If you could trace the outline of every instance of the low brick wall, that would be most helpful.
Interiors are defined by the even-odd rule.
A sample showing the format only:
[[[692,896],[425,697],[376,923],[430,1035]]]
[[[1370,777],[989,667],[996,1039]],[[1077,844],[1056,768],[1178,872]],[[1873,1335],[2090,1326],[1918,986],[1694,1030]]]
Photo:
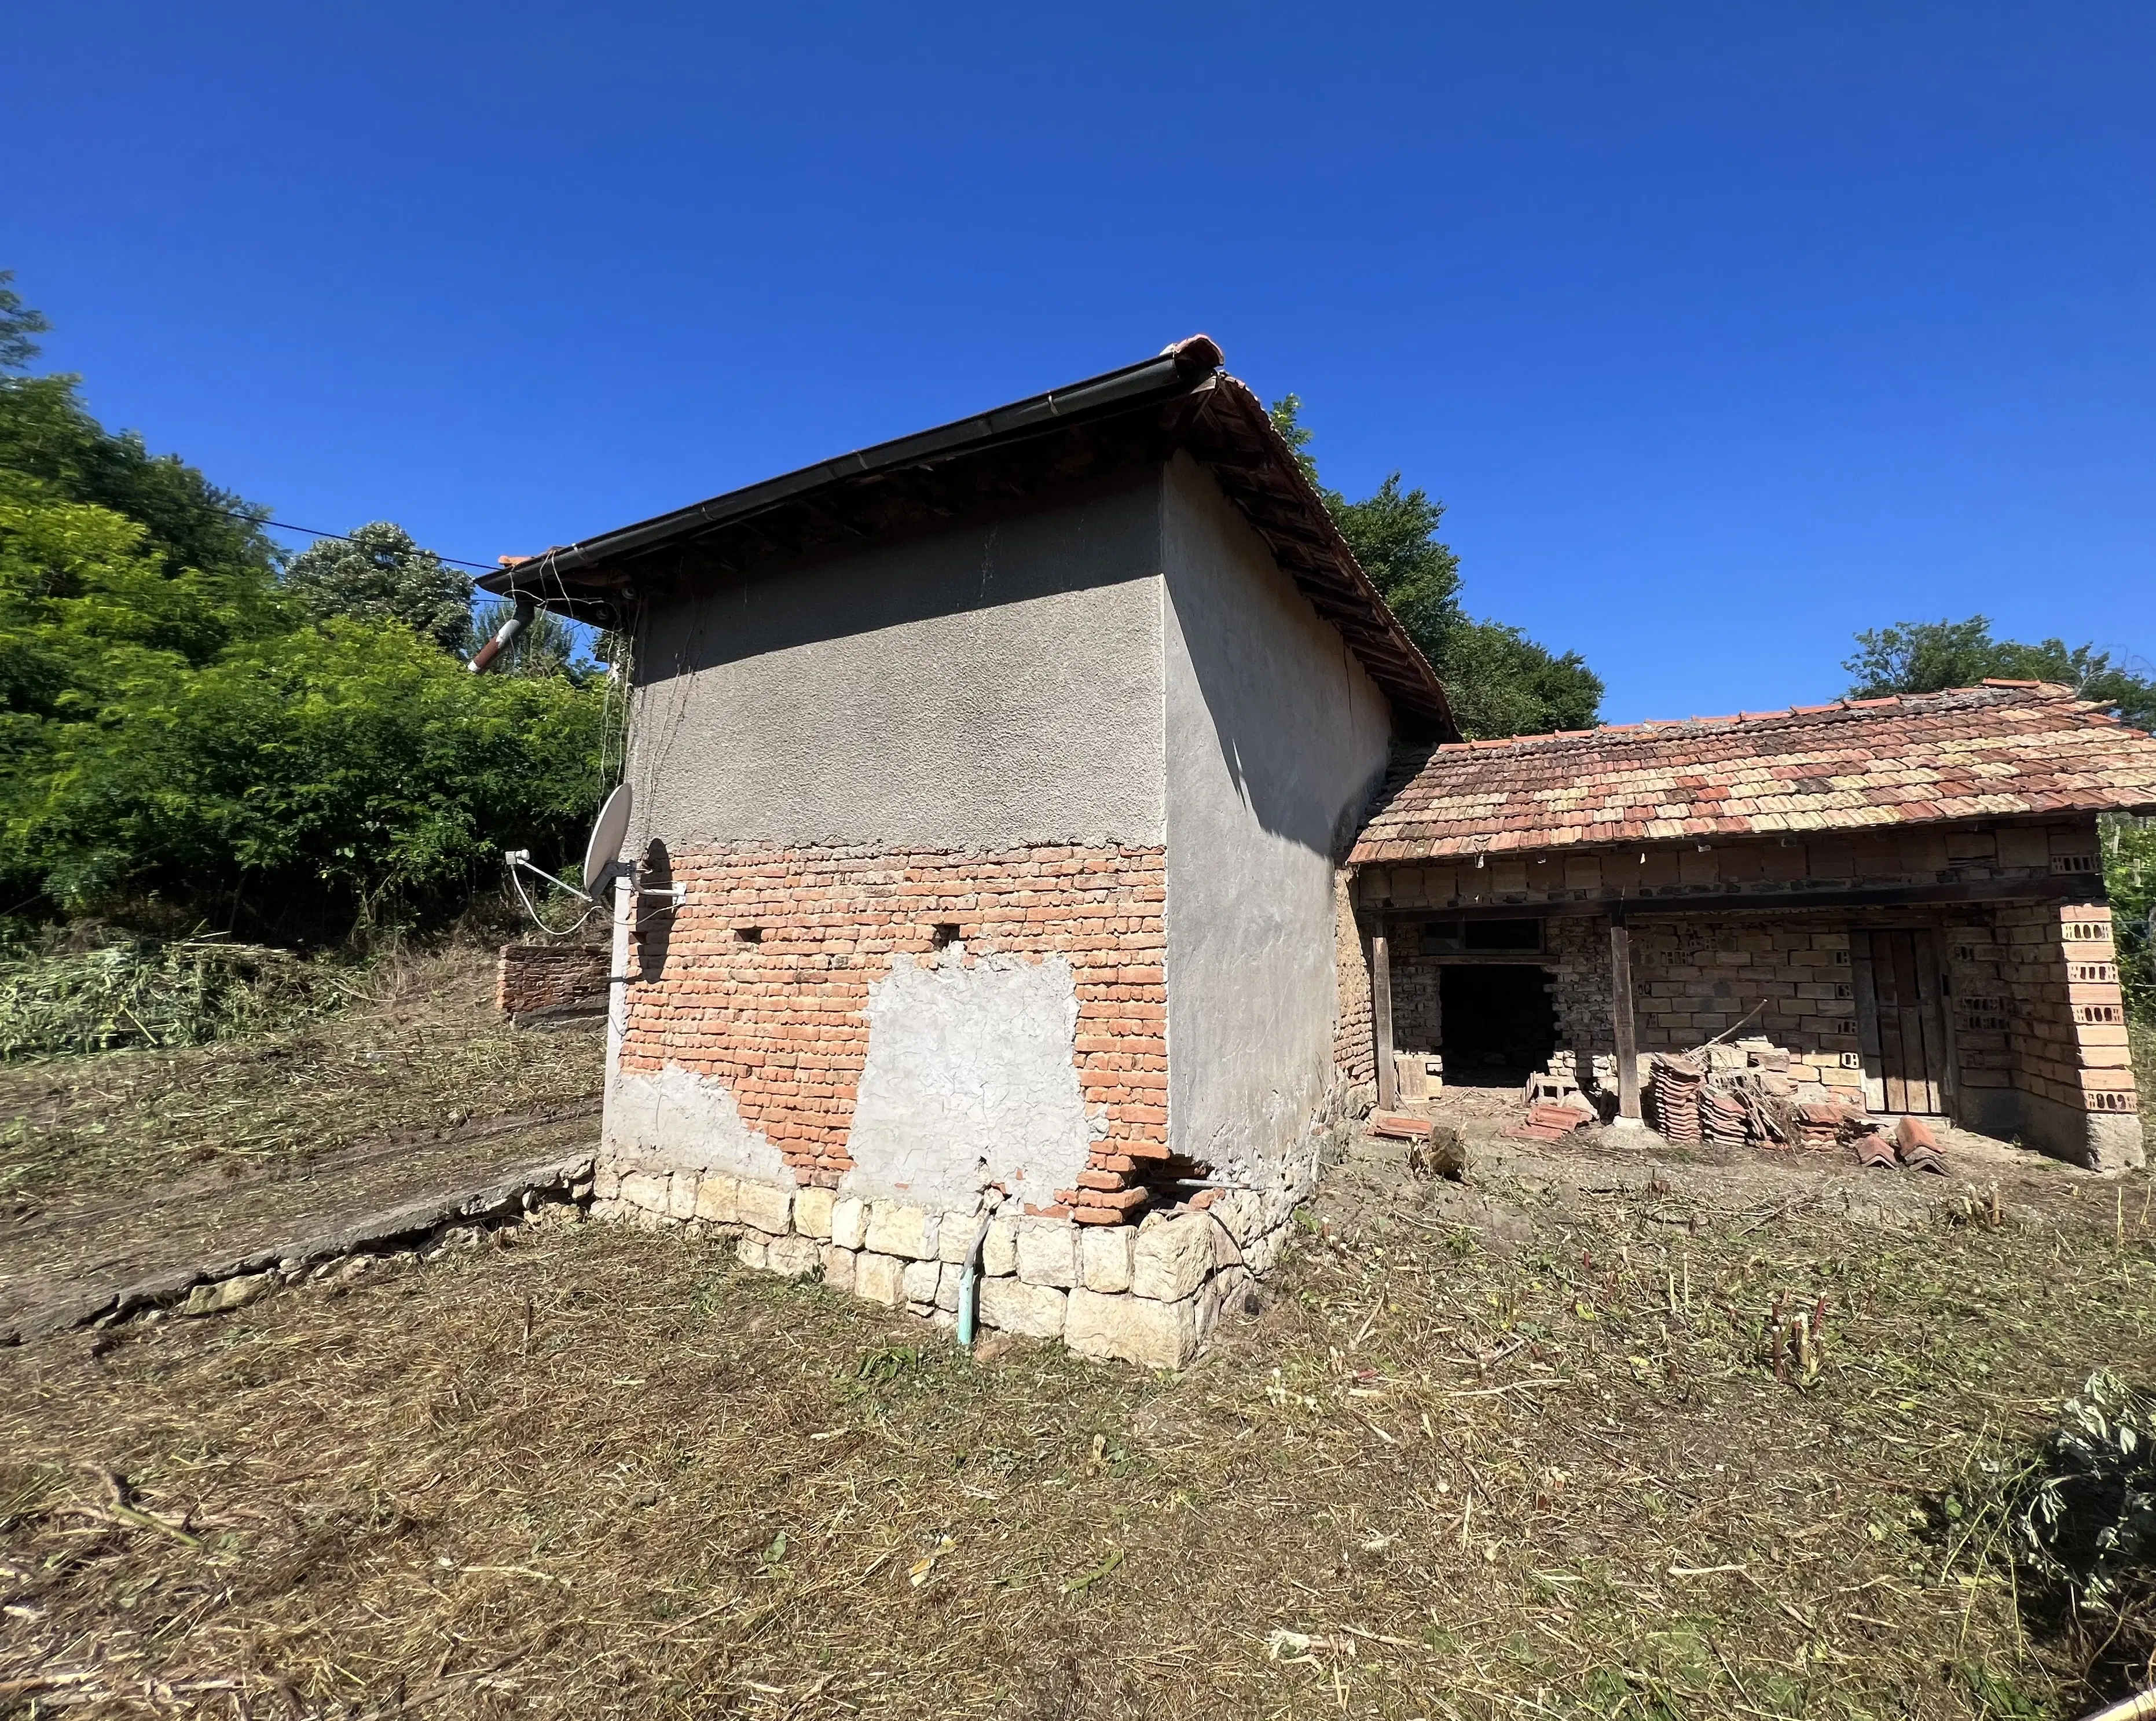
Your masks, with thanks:
[[[497,967],[496,1005],[501,1012],[516,1021],[604,1012],[607,1001],[608,950],[603,946],[509,945],[501,948]]]

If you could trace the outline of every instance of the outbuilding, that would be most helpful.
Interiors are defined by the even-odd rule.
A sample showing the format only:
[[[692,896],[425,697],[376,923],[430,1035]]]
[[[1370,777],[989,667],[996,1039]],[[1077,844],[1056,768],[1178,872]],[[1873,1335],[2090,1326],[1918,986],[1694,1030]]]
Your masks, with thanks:
[[[1644,1061],[1740,1036],[1769,1045],[1797,1103],[1845,1102],[1872,1115],[1941,1117],[2101,1170],[2142,1165],[2142,1131],[2099,848],[2098,815],[2156,811],[2156,742],[2057,685],[1990,681],[1971,689],[1435,747],[1397,771],[1353,850],[1356,899],[1377,960],[1386,1084],[1435,1060],[1442,1078],[1557,1068],[1592,1088],[1599,1070],[1623,1114],[1636,1119]]]
[[[1326,1148],[1369,1103],[1373,1068],[1368,979],[1342,864],[1394,747],[1454,736],[1443,688],[1356,563],[1262,405],[1201,336],[1140,363],[549,552],[481,583],[625,632],[633,642],[629,843],[644,896],[610,1066],[598,1194],[602,1209],[735,1229],[744,1257],[927,1313],[954,1314],[969,1263],[983,1274],[982,1320],[1142,1363],[1176,1365],[1273,1252]]]

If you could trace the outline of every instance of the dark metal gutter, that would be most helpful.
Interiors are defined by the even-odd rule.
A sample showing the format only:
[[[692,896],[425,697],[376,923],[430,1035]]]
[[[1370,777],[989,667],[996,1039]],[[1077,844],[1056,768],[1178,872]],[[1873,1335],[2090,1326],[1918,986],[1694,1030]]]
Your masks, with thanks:
[[[475,582],[490,592],[504,594],[545,587],[557,589],[562,576],[682,535],[705,531],[837,482],[944,458],[1052,423],[1184,393],[1209,378],[1223,362],[1220,349],[1202,334],[1177,343],[1158,356],[953,423],[850,453],[620,529],[553,550]]]

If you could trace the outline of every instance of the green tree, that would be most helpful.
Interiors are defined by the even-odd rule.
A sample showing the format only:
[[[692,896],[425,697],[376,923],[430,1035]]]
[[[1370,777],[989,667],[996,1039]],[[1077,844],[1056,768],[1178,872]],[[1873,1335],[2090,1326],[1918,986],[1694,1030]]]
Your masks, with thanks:
[[[1301,400],[1291,392],[1272,406],[1270,413],[1363,570],[1445,682],[1455,716],[1465,735],[1482,738],[1589,727],[1596,722],[1605,686],[1578,652],[1554,654],[1514,627],[1467,617],[1462,607],[1459,558],[1438,535],[1445,506],[1419,487],[1407,489],[1395,471],[1368,497],[1355,502],[1323,484],[1308,447],[1313,433],[1300,422]]]
[[[305,612],[322,620],[335,617],[401,622],[451,653],[462,652],[471,637],[472,582],[468,576],[446,564],[433,551],[419,547],[400,525],[380,520],[359,526],[346,539],[321,539],[294,557],[285,573],[284,585]]]
[[[15,278],[13,270],[0,270],[0,370],[23,370],[41,350],[34,336],[49,330],[50,325],[40,313],[25,305],[10,284]]]
[[[1859,650],[1842,664],[1853,678],[1851,697],[1871,698],[1974,686],[1988,679],[2041,680],[2070,685],[2082,697],[2107,705],[2126,721],[2144,729],[2156,727],[2156,681],[2135,674],[2108,652],[2089,643],[2071,648],[2056,637],[2033,644],[1994,638],[1989,619],[1979,614],[1963,621],[1904,622],[1855,635]]]
[[[2156,821],[2121,816],[2106,817],[2100,822],[2107,895],[2112,910],[2121,982],[2129,1014],[2139,1022],[2156,1022],[2156,925],[2152,925],[2152,911],[2156,909]]]
[[[355,599],[305,607],[279,587],[276,553],[251,509],[173,457],[151,458],[138,438],[110,435],[81,407],[72,376],[0,376],[0,901],[156,923],[179,914],[276,937],[337,937],[359,921],[452,912],[511,845],[561,857],[598,801],[608,699],[600,680],[581,674],[474,676],[442,646],[464,636],[465,586],[393,527],[372,527],[358,551],[391,563],[300,581],[302,591]],[[19,369],[44,324],[9,292],[0,301],[0,354]]]

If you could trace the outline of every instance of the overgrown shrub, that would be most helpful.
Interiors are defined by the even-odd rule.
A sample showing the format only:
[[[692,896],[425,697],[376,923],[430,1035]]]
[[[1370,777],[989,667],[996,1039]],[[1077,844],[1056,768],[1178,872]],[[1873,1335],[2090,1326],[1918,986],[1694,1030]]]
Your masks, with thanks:
[[[2106,1370],[2090,1375],[2079,1396],[2066,1402],[2060,1427],[2046,1442],[2036,1462],[2010,1493],[2010,1515],[2019,1560],[2033,1574],[2068,1592],[2076,1609],[2109,1613],[2148,1593],[2156,1559],[2156,1394],[2133,1387]]]
[[[351,994],[332,968],[280,950],[208,936],[169,940],[129,939],[86,950],[55,950],[22,954],[0,962],[0,1062],[13,1062],[129,1047],[195,1045],[295,1025],[339,1007]]]

